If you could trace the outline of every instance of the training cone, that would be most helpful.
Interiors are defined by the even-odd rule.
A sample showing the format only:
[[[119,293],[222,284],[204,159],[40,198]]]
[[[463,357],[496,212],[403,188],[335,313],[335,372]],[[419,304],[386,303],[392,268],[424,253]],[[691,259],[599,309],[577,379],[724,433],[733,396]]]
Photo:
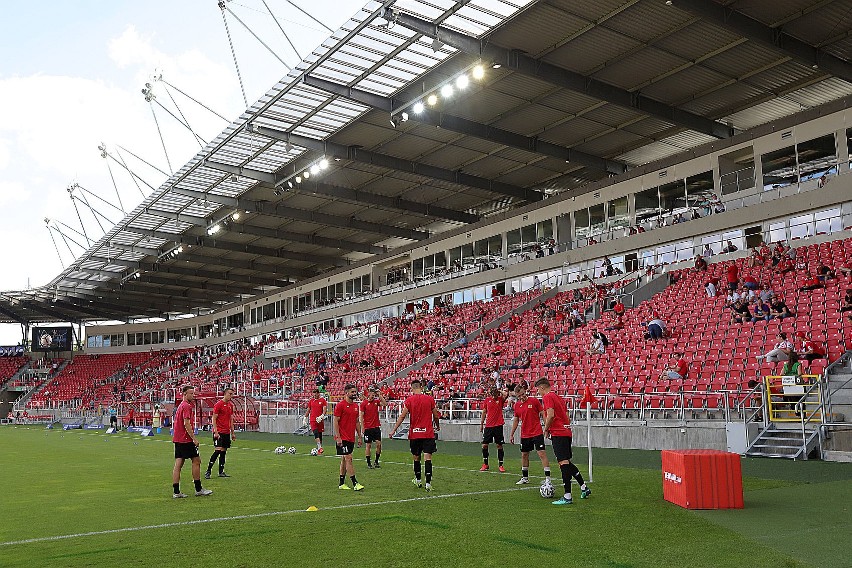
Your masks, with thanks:
[[[318,508],[314,506],[311,506],[307,508],[306,511],[310,512],[314,512],[318,511]]]

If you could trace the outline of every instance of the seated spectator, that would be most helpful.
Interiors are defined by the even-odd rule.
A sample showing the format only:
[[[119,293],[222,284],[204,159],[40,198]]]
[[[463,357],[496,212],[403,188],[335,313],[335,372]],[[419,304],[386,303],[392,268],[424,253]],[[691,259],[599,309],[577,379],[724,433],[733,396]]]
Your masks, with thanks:
[[[712,298],[716,297],[717,293],[717,289],[715,284],[712,280],[705,283],[705,290],[707,297]]]
[[[579,311],[575,306],[570,313],[569,322],[572,328],[580,327],[585,324],[585,317]]]
[[[828,279],[832,279],[836,278],[835,272],[821,262],[816,272],[817,277],[820,281],[824,283]]]
[[[762,301],[759,297],[755,297],[752,302],[753,316],[754,314],[753,321],[757,321],[759,319],[764,319],[767,321],[772,320],[771,309],[768,303]]]
[[[816,359],[821,359],[826,358],[826,349],[819,343],[813,340],[807,332],[798,332],[796,337],[802,341],[802,346],[798,353],[798,359],[810,362]]]
[[[661,375],[660,379],[681,380],[686,379],[688,374],[688,364],[684,358],[684,353],[673,353],[676,360],[675,365],[666,369]]]
[[[759,283],[756,278],[750,275],[746,275],[742,280],[743,286],[749,290],[757,290],[759,287]]]
[[[612,320],[609,326],[605,328],[605,331],[619,330],[624,328],[623,315],[613,311],[611,314],[611,318]]]
[[[795,268],[795,261],[787,256],[780,257],[780,259],[776,267],[776,271],[780,274],[784,274],[793,271]]]
[[[852,277],[852,256],[846,262],[836,268],[836,271],[848,277]]]
[[[685,222],[685,220],[682,213],[677,213],[672,220],[671,225],[678,224]]]
[[[723,248],[721,252],[724,253],[729,253],[737,251],[739,249],[732,242],[731,240],[728,240],[725,247]]]
[[[730,306],[732,313],[731,324],[735,323],[740,324],[754,321],[754,317],[750,310],[747,302],[744,298],[740,298]]]
[[[776,318],[782,319],[785,317],[793,317],[796,315],[791,312],[787,305],[785,303],[782,298],[775,296],[770,304],[771,311],[771,315]]]
[[[514,360],[512,365],[507,367],[507,369],[525,369],[529,368],[531,360],[528,350],[524,349],[518,357]]]
[[[816,276],[812,275],[808,273],[805,280],[803,285],[800,289],[800,291],[812,291],[818,289],[825,288],[824,283]]]
[[[568,346],[560,346],[551,358],[551,360],[543,366],[550,368],[553,367],[566,366],[572,364],[572,358],[568,350]]]
[[[618,315],[624,315],[624,314],[626,310],[625,306],[622,302],[621,299],[619,299],[613,304],[612,309],[613,312]]]
[[[847,289],[844,297],[841,304],[840,311],[843,312],[852,312],[852,289]]]
[[[761,287],[759,294],[759,299],[763,302],[769,303],[775,295],[773,291],[768,284],[764,283]]]
[[[470,360],[470,365],[476,365],[480,364],[480,354],[477,352],[475,352],[471,355]]]
[[[754,248],[749,258],[748,266],[753,268],[755,266],[759,266],[765,264],[766,258],[761,254],[760,249]]]
[[[726,271],[726,279],[729,290],[736,290],[739,286],[739,279],[738,268],[735,263],[731,263],[728,267]]]
[[[609,343],[608,339],[600,332],[594,332],[592,335],[592,341],[589,349],[587,352],[588,355],[600,355],[604,354]]]
[[[660,318],[655,316],[654,318],[645,324],[647,327],[647,332],[644,339],[650,339],[655,341],[663,338],[665,334],[666,325]]]
[[[796,352],[792,351],[787,362],[785,362],[779,374],[783,377],[801,377],[801,366]],[[782,398],[788,410],[793,410],[796,416],[800,416],[799,408],[797,406],[801,395],[795,394],[793,395],[783,395]]]
[[[786,332],[780,332],[778,335],[778,340],[773,349],[763,355],[757,355],[758,360],[764,359],[766,363],[772,363],[785,362],[790,360],[790,356],[794,351],[794,346],[788,341]]]
[[[726,301],[729,307],[732,306],[740,300],[743,299],[747,299],[745,294],[741,294],[739,290],[731,290],[726,296]]]
[[[695,256],[694,266],[694,270],[697,272],[703,271],[707,271],[708,265],[705,259],[701,255]]]
[[[705,244],[703,249],[702,252],[701,256],[707,258],[712,257],[714,253],[711,246],[709,244]]]

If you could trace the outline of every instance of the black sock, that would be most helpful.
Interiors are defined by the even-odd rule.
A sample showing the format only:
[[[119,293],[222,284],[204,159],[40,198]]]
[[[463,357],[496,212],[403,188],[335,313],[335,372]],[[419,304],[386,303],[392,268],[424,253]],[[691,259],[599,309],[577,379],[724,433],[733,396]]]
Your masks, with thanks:
[[[356,476],[354,475],[352,476],[350,476],[351,482],[352,480],[353,488],[357,483]]]
[[[484,465],[488,465],[489,454],[489,450],[487,446],[482,449],[483,461]]]
[[[211,471],[214,464],[219,456],[220,452],[218,450],[214,451],[209,460],[207,471]]]
[[[345,475],[340,475],[339,478],[339,486],[340,486],[344,485],[345,479]]]
[[[371,464],[371,457],[370,455],[366,455],[366,461],[368,466],[372,465]]]
[[[528,468],[522,468],[522,476],[523,478],[527,478],[529,476],[528,471],[529,471]]]
[[[415,478],[418,480],[422,479],[421,478],[421,463],[419,460],[415,461],[414,462],[414,470]]]
[[[561,464],[560,467],[566,497],[570,495],[570,485],[572,477],[571,470],[572,464],[568,463],[569,464]]]
[[[544,470],[545,477],[548,479],[550,479],[551,475],[551,471],[549,467],[545,467]]]
[[[173,486],[174,493],[176,494],[180,493],[179,483],[174,483]]]
[[[201,491],[202,489],[202,485],[200,480],[194,480],[194,483],[196,492]]]
[[[499,465],[503,465],[504,457],[504,450],[502,447],[498,447],[498,459]]]
[[[379,462],[380,457],[380,453],[378,450],[375,455],[375,463],[378,464]]]
[[[427,484],[431,484],[432,474],[432,461],[430,460],[425,460],[425,480]]]
[[[572,477],[576,480],[579,485],[581,486],[585,485],[583,477],[580,473],[577,467],[572,463],[568,465],[570,465]]]
[[[224,472],[226,456],[226,452],[220,452],[219,459],[219,473],[223,473]]]

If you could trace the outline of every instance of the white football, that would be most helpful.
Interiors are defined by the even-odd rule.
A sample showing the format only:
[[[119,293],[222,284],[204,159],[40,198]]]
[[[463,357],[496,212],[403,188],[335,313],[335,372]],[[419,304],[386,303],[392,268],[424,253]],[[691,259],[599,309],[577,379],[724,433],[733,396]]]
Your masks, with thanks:
[[[296,448],[294,447],[289,447],[289,449],[287,450],[289,454],[296,454]]]
[[[549,483],[545,483],[540,486],[540,493],[542,497],[548,499],[553,498],[554,494],[554,486]]]
[[[280,446],[275,448],[274,452],[279,455],[282,454],[284,454],[286,450],[283,446]]]
[[[310,454],[313,456],[317,456],[318,454],[318,449],[316,448],[312,448]]]

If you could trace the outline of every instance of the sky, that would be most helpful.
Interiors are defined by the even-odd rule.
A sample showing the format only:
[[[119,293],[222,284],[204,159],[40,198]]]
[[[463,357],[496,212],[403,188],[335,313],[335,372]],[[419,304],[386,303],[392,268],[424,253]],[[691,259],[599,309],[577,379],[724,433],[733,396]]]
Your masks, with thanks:
[[[129,174],[111,161],[115,185],[97,147],[103,143],[111,154],[121,153],[130,168],[156,188],[167,176],[133,158],[124,148],[164,171],[177,170],[200,149],[193,135],[160,107],[146,102],[141,90],[150,81],[157,101],[178,115],[180,110],[193,130],[205,141],[214,138],[228,123],[152,78],[161,72],[164,80],[231,120],[245,109],[221,12],[215,0],[78,1],[68,2],[30,0],[26,2],[3,2],[3,17],[0,21],[0,179],[0,241],[5,245],[0,291],[18,290],[46,284],[83,251],[87,237],[96,242],[112,226],[77,202],[84,232],[67,189],[74,183],[82,187],[73,191],[114,223],[123,216],[119,209],[133,210],[151,190],[141,183],[141,192]],[[335,31],[366,4],[366,0],[265,0],[301,55],[295,54],[261,0],[228,1],[227,7],[291,67],[332,34],[298,10],[294,3]],[[253,103],[288,72],[285,67],[228,12],[227,20],[249,104]],[[20,342],[20,326],[0,324],[0,346]],[[67,242],[46,227],[45,218],[82,246]],[[164,152],[151,109],[155,110],[168,156]],[[91,194],[120,206],[113,209]]]

